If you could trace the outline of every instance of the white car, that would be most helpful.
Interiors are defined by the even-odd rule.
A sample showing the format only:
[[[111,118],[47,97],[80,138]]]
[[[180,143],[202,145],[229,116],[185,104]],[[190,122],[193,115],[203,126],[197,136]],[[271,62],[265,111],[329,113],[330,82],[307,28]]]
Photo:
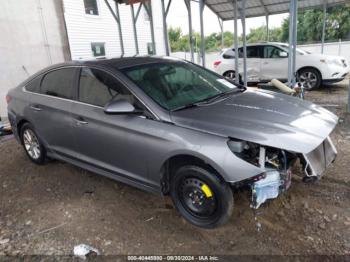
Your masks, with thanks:
[[[273,79],[278,79],[285,82],[288,78],[288,44],[272,42],[247,45],[247,72],[248,82],[268,82]],[[338,56],[331,56],[327,55],[310,53],[297,48],[296,53],[296,69],[298,81],[304,84],[305,89],[310,90],[318,87],[323,83],[335,83],[343,80],[350,70],[349,65],[345,58]],[[214,61],[214,70],[221,75],[234,80],[235,76],[235,51],[233,47],[222,51],[218,60]],[[238,48],[239,60],[239,73],[241,78],[243,74],[243,47]]]

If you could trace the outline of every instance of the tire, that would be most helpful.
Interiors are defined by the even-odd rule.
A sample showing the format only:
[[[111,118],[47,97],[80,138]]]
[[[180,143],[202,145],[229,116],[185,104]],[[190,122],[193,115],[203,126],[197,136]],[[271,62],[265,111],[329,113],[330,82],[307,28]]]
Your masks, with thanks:
[[[201,167],[188,165],[181,167],[177,170],[171,180],[170,191],[170,195],[177,210],[187,221],[196,226],[204,228],[213,228],[218,227],[226,223],[231,216],[233,209],[233,198],[232,191],[228,184],[211,172]]]
[[[298,82],[299,82],[304,85],[304,89],[309,91],[315,89],[319,88],[321,86],[322,78],[320,72],[314,68],[307,68],[299,70],[297,77]]]
[[[39,138],[33,126],[29,123],[25,123],[22,127],[20,131],[20,136],[22,144],[27,155],[32,162],[36,164],[41,165],[45,164],[47,159],[47,155],[46,150]]]
[[[235,71],[226,71],[223,75],[224,77],[229,79],[233,82],[235,82]],[[242,84],[241,76],[239,74],[239,83]]]

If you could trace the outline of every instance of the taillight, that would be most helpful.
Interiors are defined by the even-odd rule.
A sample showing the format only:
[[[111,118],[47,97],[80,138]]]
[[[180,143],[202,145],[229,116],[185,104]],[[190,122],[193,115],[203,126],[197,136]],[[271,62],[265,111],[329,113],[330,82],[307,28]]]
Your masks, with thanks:
[[[6,95],[6,101],[8,105],[9,103],[12,99],[12,97],[8,95]]]
[[[214,67],[217,67],[220,63],[221,65],[221,61],[219,60],[214,62]]]

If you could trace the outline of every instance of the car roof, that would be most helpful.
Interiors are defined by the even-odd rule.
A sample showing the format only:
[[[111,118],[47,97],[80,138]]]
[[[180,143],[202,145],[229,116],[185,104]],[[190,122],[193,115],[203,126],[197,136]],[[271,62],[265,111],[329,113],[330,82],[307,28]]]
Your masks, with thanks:
[[[177,61],[178,62],[184,61],[183,60],[171,57],[146,56],[136,56],[134,57],[113,58],[109,59],[92,60],[86,61],[79,61],[78,63],[82,64],[83,65],[97,65],[111,67],[118,69],[120,69],[137,66],[156,63],[164,63]]]
[[[288,43],[276,42],[259,42],[255,43],[250,43],[246,45],[247,47],[252,46],[256,46],[271,45],[287,46],[288,46]],[[229,49],[233,48],[234,50],[234,46],[229,47],[231,48],[227,48]],[[239,45],[239,48],[244,47],[241,45]]]
[[[149,64],[158,63],[185,62],[184,60],[172,57],[160,56],[136,56],[132,57],[114,58],[106,59],[84,60],[69,61],[52,65],[41,70],[32,75],[27,79],[20,84],[20,86],[30,81],[36,77],[40,75],[44,74],[49,71],[58,69],[63,67],[72,66],[94,66],[92,65],[98,66],[111,67],[118,70],[125,68],[144,65]]]

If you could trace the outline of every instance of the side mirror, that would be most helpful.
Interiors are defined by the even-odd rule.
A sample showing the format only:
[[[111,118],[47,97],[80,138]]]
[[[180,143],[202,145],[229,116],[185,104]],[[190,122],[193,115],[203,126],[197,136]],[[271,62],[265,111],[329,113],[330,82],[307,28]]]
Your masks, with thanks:
[[[288,53],[284,51],[280,51],[282,52],[279,52],[279,57],[282,58],[287,58],[288,57]]]
[[[132,114],[141,113],[141,111],[135,109],[135,108],[131,103],[126,100],[122,99],[118,100],[117,100],[109,102],[104,108],[104,112],[107,114]]]

